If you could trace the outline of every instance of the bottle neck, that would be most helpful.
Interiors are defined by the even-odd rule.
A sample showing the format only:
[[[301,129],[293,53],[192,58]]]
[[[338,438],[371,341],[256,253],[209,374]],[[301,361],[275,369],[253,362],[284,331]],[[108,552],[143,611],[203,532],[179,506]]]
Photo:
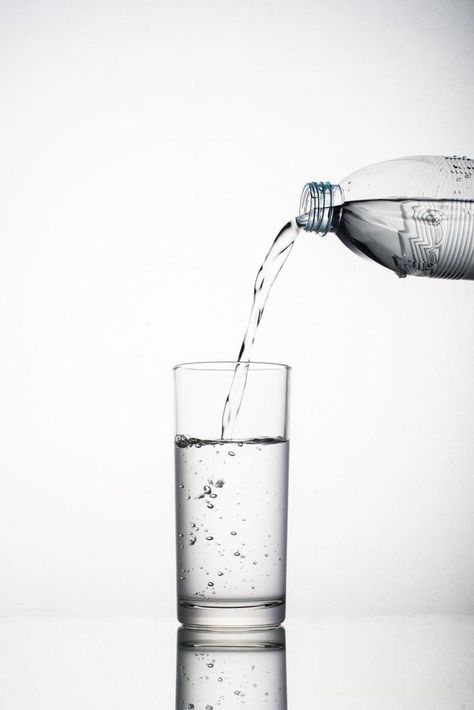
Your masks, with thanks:
[[[329,231],[333,231],[337,225],[338,219],[338,212],[337,207],[343,204],[344,200],[342,188],[338,185],[333,185],[328,182],[313,182],[305,184],[301,195],[299,215],[296,219],[298,226],[303,228],[308,232],[314,232],[322,236],[326,235]]]

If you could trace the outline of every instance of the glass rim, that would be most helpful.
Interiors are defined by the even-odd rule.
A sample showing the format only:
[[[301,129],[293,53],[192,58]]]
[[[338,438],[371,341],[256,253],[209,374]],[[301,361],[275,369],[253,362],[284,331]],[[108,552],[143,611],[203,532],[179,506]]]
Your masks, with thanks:
[[[239,363],[239,361],[230,361],[224,360],[222,361],[202,361],[179,363],[173,367],[173,371],[185,370],[204,371],[233,371]],[[242,364],[248,364],[251,371],[266,371],[271,370],[291,372],[291,366],[283,363],[278,363],[259,361],[242,362]]]

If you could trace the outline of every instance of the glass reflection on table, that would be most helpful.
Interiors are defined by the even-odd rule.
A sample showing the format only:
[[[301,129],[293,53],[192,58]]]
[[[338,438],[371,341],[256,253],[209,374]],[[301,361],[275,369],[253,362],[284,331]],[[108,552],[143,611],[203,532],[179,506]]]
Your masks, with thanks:
[[[253,710],[287,710],[285,629],[281,628],[262,630],[217,631],[183,628],[178,628],[177,641],[176,697],[176,710],[235,710],[245,708]]]

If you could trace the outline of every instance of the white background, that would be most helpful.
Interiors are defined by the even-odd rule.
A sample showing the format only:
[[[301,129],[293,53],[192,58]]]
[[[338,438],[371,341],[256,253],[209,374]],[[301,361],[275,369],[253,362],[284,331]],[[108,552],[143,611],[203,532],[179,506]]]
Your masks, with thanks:
[[[0,1],[0,615],[133,615],[174,613],[174,537],[171,366],[181,360],[235,358],[246,322],[254,275],[276,231],[296,213],[301,186],[308,180],[336,180],[371,162],[412,154],[472,154],[473,7],[471,1],[315,2],[222,1],[34,2]],[[255,348],[255,358],[287,362],[293,366],[289,592],[289,614],[465,613],[474,611],[473,539],[474,283],[404,279],[356,257],[332,236],[300,238],[272,293]]]

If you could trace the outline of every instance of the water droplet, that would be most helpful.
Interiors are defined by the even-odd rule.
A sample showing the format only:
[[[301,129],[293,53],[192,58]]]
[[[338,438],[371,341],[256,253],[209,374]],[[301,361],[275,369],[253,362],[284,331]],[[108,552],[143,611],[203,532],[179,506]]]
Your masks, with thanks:
[[[214,508],[214,505],[212,503],[208,502],[207,504],[207,508],[212,509]]]
[[[233,451],[228,451],[228,455],[231,456],[235,456],[235,452]]]
[[[206,540],[210,541],[214,539],[213,536],[208,536],[207,535]]]
[[[214,583],[212,582],[208,582],[208,586],[211,587],[215,586],[214,585]]]
[[[234,536],[238,534],[237,533],[236,531],[231,531],[231,532],[230,534]]]

